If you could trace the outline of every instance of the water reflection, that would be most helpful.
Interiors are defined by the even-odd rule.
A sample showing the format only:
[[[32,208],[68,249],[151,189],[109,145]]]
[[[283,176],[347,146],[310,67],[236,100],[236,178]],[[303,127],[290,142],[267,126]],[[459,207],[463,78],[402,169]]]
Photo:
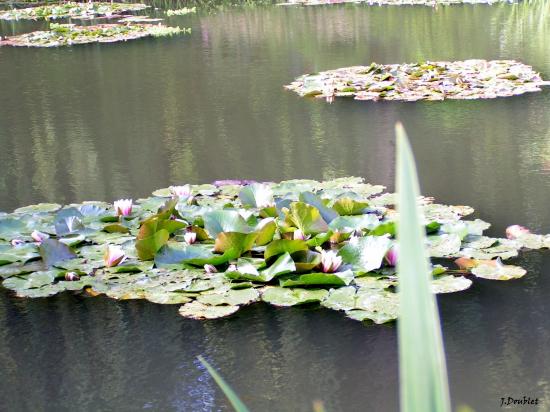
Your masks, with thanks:
[[[414,143],[424,193],[444,202],[473,205],[479,216],[493,223],[492,232],[501,235],[506,224],[517,223],[549,233],[550,120],[547,115],[549,91],[493,101],[402,103],[379,103],[338,100],[333,104],[298,98],[281,87],[302,73],[374,61],[385,63],[424,59],[519,58],[550,78],[548,3],[532,4],[469,7],[407,8],[353,6],[306,8],[243,8],[172,18],[170,22],[194,28],[190,36],[56,50],[0,49],[2,99],[0,117],[1,210],[41,201],[75,201],[145,196],[155,188],[186,182],[196,183],[231,177],[273,180],[306,177],[322,179],[355,174],[393,187],[394,153],[393,122],[403,120]],[[258,304],[227,320],[200,323],[179,318],[176,308],[137,302],[121,302],[65,296],[28,301],[15,299],[0,291],[0,364],[3,368],[0,403],[12,410],[90,410],[230,410],[227,403],[195,359],[201,353],[219,368],[253,410],[311,410],[311,401],[320,398],[330,411],[397,410],[397,368],[395,327],[364,327],[335,313],[309,308],[277,310]],[[476,410],[497,410],[501,396],[525,394],[549,399],[550,366],[545,351],[549,344],[547,296],[550,262],[547,252],[526,254],[519,262],[530,271],[526,280],[504,284],[480,281],[467,293],[440,298],[454,402],[471,404]],[[24,31],[44,23],[1,23],[1,35]]]

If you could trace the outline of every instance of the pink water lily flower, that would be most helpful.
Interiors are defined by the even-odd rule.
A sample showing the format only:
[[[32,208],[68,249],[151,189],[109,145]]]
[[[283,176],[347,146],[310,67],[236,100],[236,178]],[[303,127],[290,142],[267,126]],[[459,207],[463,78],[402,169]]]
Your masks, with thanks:
[[[385,258],[387,262],[390,266],[396,266],[397,264],[398,256],[398,252],[397,247],[395,244],[386,254]]]
[[[530,230],[522,226],[518,225],[513,225],[506,228],[506,234],[507,238],[512,240],[520,237],[524,235],[532,233],[530,231]]]
[[[12,239],[10,243],[11,243],[12,246],[17,247],[22,245],[26,242],[20,239]]]
[[[304,234],[301,229],[296,229],[293,233],[293,239],[296,240],[305,240],[306,238]]]
[[[120,246],[113,245],[109,245],[105,252],[103,259],[106,267],[111,267],[116,266],[123,262],[126,258],[125,254]]]
[[[213,265],[209,264],[205,264],[204,267],[205,272],[208,273],[216,273],[218,272],[217,268]]]
[[[31,234],[31,236],[36,243],[41,244],[45,239],[49,238],[49,235],[38,231],[36,230],[34,230]]]
[[[79,276],[74,272],[67,272],[64,277],[66,281],[76,281],[80,280]]]
[[[323,250],[321,253],[321,261],[322,271],[325,273],[332,273],[338,270],[342,263],[342,257],[338,256],[337,252],[331,250],[327,251]]]
[[[128,216],[131,214],[132,210],[133,203],[132,199],[122,199],[115,201],[113,205],[116,212],[118,216]]]
[[[173,196],[184,197],[189,197],[191,194],[191,186],[188,184],[180,186],[170,186],[169,189],[171,193]]]
[[[187,244],[192,244],[196,242],[197,234],[194,232],[186,232],[184,235],[184,239]]]

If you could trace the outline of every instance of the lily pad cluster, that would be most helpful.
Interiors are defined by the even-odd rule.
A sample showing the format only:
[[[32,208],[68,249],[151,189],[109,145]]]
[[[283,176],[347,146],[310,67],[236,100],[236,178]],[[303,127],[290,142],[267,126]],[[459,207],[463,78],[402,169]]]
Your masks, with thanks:
[[[0,20],[27,20],[71,18],[80,19],[111,18],[121,17],[121,13],[139,11],[146,9],[148,5],[137,3],[122,3],[90,2],[84,3],[76,2],[64,2],[56,4],[52,4],[18,9],[16,8],[0,12]]]
[[[169,36],[182,33],[187,33],[191,29],[182,29],[178,27],[171,27],[158,24],[143,24],[129,21],[125,23],[104,24],[89,26],[77,26],[73,24],[50,24],[50,30],[46,31],[37,31],[0,39],[0,46],[31,47],[55,47],[91,43],[108,43],[132,40],[145,37],[156,37]]]
[[[124,199],[114,203],[90,202],[66,205],[44,203],[20,208],[0,216],[0,274],[2,285],[21,297],[46,297],[65,291],[77,291],[91,296],[104,295],[116,299],[145,299],[155,303],[181,305],[179,312],[182,316],[197,319],[211,319],[232,315],[242,306],[261,301],[277,306],[313,304],[344,312],[350,318],[381,323],[397,319],[399,308],[395,265],[399,255],[395,239],[397,213],[394,208],[394,195],[383,192],[384,187],[365,183],[354,177],[321,182],[310,180],[292,180],[279,183],[255,183],[239,181],[221,181],[210,184],[172,187],[155,191],[151,197],[135,201]],[[521,248],[550,248],[550,235],[535,235],[524,229],[510,232],[508,238],[493,238],[482,235],[490,224],[478,219],[465,220],[473,211],[471,207],[435,204],[429,197],[418,200],[424,213],[430,256],[439,260],[433,266],[433,292],[440,293],[463,291],[472,285],[471,276],[497,280],[521,278],[526,270],[500,261],[516,256]]]
[[[296,92],[301,96],[313,96],[325,99],[330,102],[336,97],[352,97],[357,100],[396,100],[407,101],[457,99],[482,99],[511,96],[541,90],[541,86],[550,85],[550,82],[543,81],[541,77],[532,67],[513,60],[467,60],[451,62],[443,61],[405,64],[392,64],[386,65],[374,63],[368,66],[357,66],[342,68],[301,76],[285,88]]]
[[[285,6],[298,5],[305,6],[324,5],[328,5],[348,3],[352,3],[356,4],[365,3],[372,7],[374,5],[379,6],[387,5],[398,6],[426,6],[435,7],[439,5],[466,4],[485,4],[508,3],[513,3],[516,1],[510,0],[292,0],[288,2],[279,3],[279,5]]]

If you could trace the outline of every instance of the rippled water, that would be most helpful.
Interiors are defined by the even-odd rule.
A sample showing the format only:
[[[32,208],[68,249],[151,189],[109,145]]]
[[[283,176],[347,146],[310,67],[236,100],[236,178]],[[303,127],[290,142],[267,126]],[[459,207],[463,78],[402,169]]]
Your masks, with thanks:
[[[0,210],[43,201],[112,200],[123,196],[138,197],[170,184],[195,183],[230,177],[275,180],[302,177],[321,179],[355,174],[392,188],[394,176],[394,122],[401,119],[408,131],[416,154],[423,192],[444,203],[467,204],[476,208],[477,216],[493,223],[492,234],[502,234],[507,224],[520,223],[542,233],[550,233],[550,91],[497,100],[400,103],[338,100],[331,105],[284,91],[282,86],[304,73],[357,64],[405,62],[430,59],[509,58],[522,60],[550,79],[550,6],[546,1],[530,5],[460,6],[438,8],[343,6],[307,8],[256,7],[225,8],[216,12],[172,18],[167,22],[193,28],[191,36],[46,50],[0,48]],[[176,307],[65,295],[48,299],[20,300],[0,290],[0,409],[12,411],[132,411],[141,409],[191,411],[231,410],[227,403],[195,358],[199,353],[208,357],[254,411],[310,411],[312,400],[323,399],[328,411],[395,411],[398,407],[396,326],[364,326],[331,311],[314,308],[275,309],[258,303],[226,320],[199,322],[179,318]],[[505,283],[478,281],[468,292],[439,297],[454,404],[467,403],[478,411],[499,411],[501,396],[538,396],[544,410],[550,410],[550,255],[549,251],[526,253],[517,261],[530,271],[524,279]],[[1,22],[0,35],[27,31],[45,24]]]

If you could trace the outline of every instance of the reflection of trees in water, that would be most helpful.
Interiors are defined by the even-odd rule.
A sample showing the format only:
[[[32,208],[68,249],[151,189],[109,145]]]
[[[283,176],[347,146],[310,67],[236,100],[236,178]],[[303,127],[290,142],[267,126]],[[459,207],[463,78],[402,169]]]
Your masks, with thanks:
[[[194,26],[192,35],[169,39],[136,41],[122,45],[88,46],[54,50],[0,50],[0,55],[8,64],[0,75],[4,96],[16,96],[0,113],[0,138],[5,149],[0,158],[5,166],[0,185],[14,196],[2,198],[2,209],[40,201],[74,201],[94,198],[109,200],[123,196],[140,197],[159,187],[177,183],[200,182],[229,177],[275,180],[299,177],[326,178],[345,175],[361,175],[376,183],[393,184],[393,139],[390,124],[403,119],[422,147],[416,148],[433,162],[460,176],[461,168],[476,170],[478,175],[486,175],[486,152],[477,148],[491,149],[514,164],[517,148],[504,152],[505,145],[496,146],[499,140],[516,138],[509,133],[510,117],[531,136],[529,146],[541,156],[545,151],[540,132],[544,125],[539,108],[530,106],[529,115],[520,105],[484,102],[478,115],[469,111],[477,102],[418,104],[372,103],[341,101],[331,105],[312,99],[300,99],[282,90],[282,86],[303,73],[373,61],[390,62],[477,57],[520,57],[519,49],[537,69],[550,67],[542,47],[549,26],[540,19],[537,9],[505,4],[496,6],[420,7],[371,7],[364,5],[299,8],[237,7],[210,15],[186,16],[185,23]],[[467,149],[452,154],[463,161],[453,161],[446,147],[432,152],[443,130],[459,139],[478,136]],[[464,129],[464,113],[477,121]],[[527,122],[535,117],[542,123]]]

